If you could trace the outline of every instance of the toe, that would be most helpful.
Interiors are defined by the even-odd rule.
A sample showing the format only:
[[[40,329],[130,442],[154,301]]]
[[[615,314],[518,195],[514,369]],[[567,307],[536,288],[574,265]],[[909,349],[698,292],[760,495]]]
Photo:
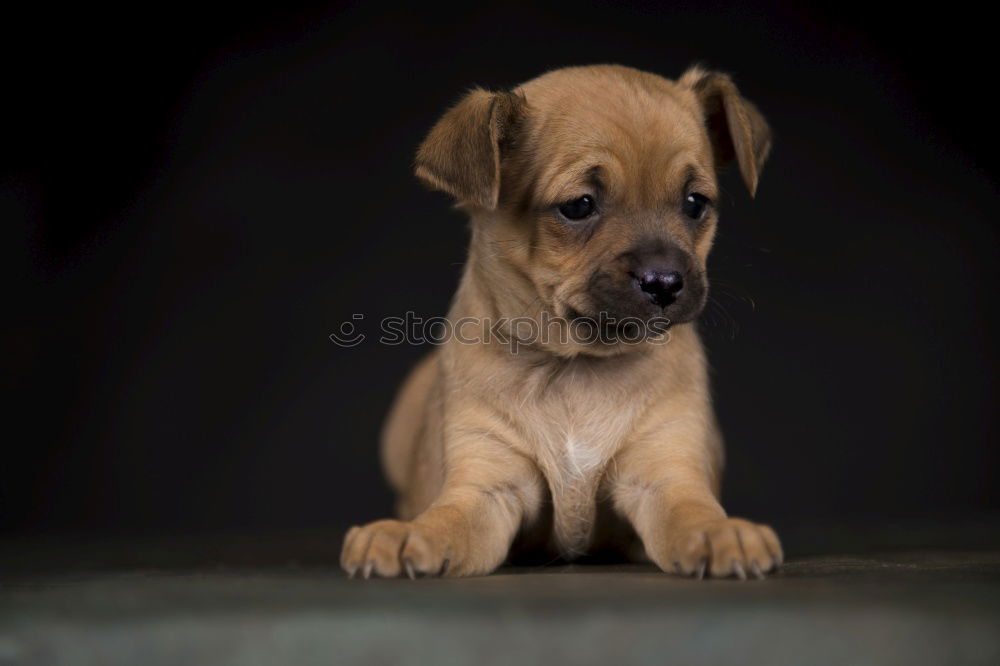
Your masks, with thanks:
[[[777,564],[770,552],[761,532],[756,525],[747,524],[739,529],[739,535],[744,557],[743,561],[748,565],[754,565],[763,573],[771,570]],[[754,568],[750,567],[751,573]]]
[[[346,537],[341,556],[341,567],[352,577],[358,573],[365,563],[365,556],[372,538],[374,534],[369,529],[356,527],[351,529]]]
[[[384,527],[376,532],[372,538],[366,557],[366,566],[371,563],[374,573],[382,577],[394,577],[399,576],[402,570],[399,554],[406,535],[405,528],[397,527]]]
[[[734,565],[742,562],[743,556],[739,541],[738,531],[730,524],[724,523],[708,532],[711,549],[709,572],[712,577],[724,577],[736,573]]]
[[[699,577],[703,575],[707,566],[710,551],[707,536],[702,530],[693,530],[680,539],[674,550],[671,560],[677,572],[683,575]]]
[[[767,525],[756,525],[757,531],[764,543],[769,555],[772,559],[774,568],[780,566],[784,560],[783,550],[780,541],[772,528]]]
[[[415,530],[410,533],[408,540],[401,552],[401,559],[410,563],[415,574],[430,576],[443,575],[443,565],[446,555],[441,547],[439,541],[428,538],[422,531]]]

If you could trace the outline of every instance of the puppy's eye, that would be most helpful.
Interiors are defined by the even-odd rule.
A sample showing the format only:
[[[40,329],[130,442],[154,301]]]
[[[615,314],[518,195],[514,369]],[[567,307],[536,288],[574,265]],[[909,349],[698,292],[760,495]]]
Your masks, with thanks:
[[[585,195],[574,200],[564,203],[558,208],[561,215],[570,220],[580,220],[588,217],[594,213],[596,207],[593,198],[589,195]]]
[[[704,216],[710,202],[706,197],[698,193],[691,193],[685,199],[683,205],[683,211],[685,215],[693,220],[701,220]]]

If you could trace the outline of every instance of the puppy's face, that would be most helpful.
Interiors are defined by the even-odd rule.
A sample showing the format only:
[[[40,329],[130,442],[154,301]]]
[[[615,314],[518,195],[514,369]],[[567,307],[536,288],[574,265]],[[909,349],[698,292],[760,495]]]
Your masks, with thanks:
[[[769,147],[769,130],[757,110],[739,95],[728,76],[692,68],[676,82],[625,67],[601,66],[555,70],[508,93],[472,92],[434,128],[417,157],[417,174],[432,185],[450,192],[478,218],[473,248],[494,271],[510,270],[512,277],[501,288],[524,291],[520,303],[535,303],[557,317],[602,319],[612,330],[623,320],[686,322],[697,318],[707,299],[706,261],[716,227],[717,166],[735,156],[752,193]]]

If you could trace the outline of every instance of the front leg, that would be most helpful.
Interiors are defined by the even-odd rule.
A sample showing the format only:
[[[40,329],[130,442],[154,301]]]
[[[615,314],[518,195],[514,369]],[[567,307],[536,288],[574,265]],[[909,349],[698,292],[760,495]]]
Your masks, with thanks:
[[[724,577],[733,575],[745,580],[748,574],[760,578],[783,562],[783,554],[779,540],[771,527],[728,516],[718,501],[718,480],[721,469],[721,443],[711,422],[701,417],[675,419],[622,449],[611,468],[614,472],[609,481],[614,505],[632,524],[643,543],[647,556],[664,571],[684,575]]]
[[[491,573],[506,559],[511,544],[521,525],[534,519],[538,514],[544,495],[543,478],[534,463],[501,441],[487,438],[460,438],[448,447],[444,487],[438,498],[412,521],[382,520],[350,529],[345,537],[340,564],[351,575],[394,577],[406,574],[412,579],[419,575],[438,576],[465,576]]]

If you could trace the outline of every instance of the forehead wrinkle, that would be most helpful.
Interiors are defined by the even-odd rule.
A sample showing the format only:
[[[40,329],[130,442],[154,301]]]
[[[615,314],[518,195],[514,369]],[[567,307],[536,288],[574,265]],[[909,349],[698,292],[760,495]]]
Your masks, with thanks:
[[[615,174],[621,171],[621,165],[618,158],[611,152],[602,147],[596,147],[591,151],[574,154],[564,160],[551,162],[542,171],[536,184],[535,201],[549,204],[558,202],[572,193],[573,188],[592,183],[595,172],[601,177],[601,185],[606,188],[616,180]]]
[[[660,210],[678,205],[689,191],[696,191],[712,199],[717,197],[715,180],[698,160],[698,153],[687,146],[678,146],[677,150],[673,151],[662,159],[656,167],[645,171],[645,185],[642,189],[643,198],[637,205],[648,210]]]

